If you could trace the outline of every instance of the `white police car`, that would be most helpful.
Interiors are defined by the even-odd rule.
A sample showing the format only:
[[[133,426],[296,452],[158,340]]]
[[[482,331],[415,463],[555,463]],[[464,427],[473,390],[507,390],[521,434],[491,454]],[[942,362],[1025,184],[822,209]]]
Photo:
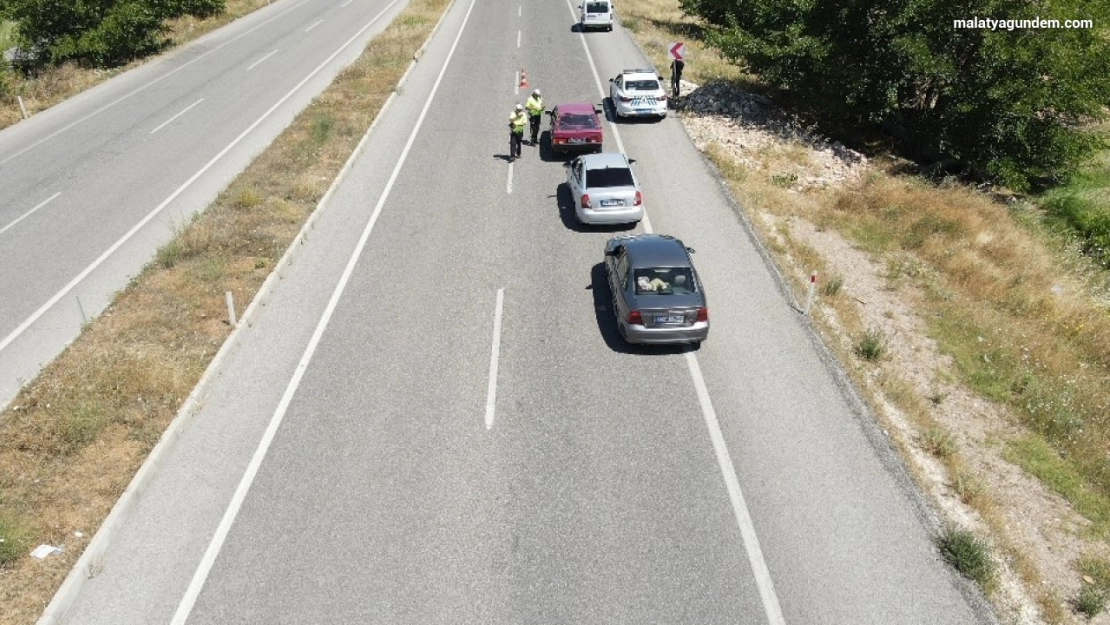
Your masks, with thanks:
[[[626,69],[610,81],[610,98],[614,113],[619,117],[642,116],[662,118],[667,116],[667,96],[662,79],[654,69]]]

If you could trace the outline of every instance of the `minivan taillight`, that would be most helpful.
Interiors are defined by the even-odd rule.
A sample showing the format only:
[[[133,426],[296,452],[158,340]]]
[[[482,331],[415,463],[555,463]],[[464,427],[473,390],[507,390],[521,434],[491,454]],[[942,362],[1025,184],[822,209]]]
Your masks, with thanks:
[[[636,191],[635,193],[634,206],[638,206],[642,205],[642,195],[640,191]]]
[[[629,312],[627,320],[627,323],[631,325],[644,325],[643,318],[641,312],[637,310],[634,310]]]
[[[708,322],[709,319],[707,307],[702,307],[698,309],[696,320],[695,323]]]
[[[583,194],[581,197],[581,205],[580,203],[581,208],[591,208],[590,198],[588,194]]]

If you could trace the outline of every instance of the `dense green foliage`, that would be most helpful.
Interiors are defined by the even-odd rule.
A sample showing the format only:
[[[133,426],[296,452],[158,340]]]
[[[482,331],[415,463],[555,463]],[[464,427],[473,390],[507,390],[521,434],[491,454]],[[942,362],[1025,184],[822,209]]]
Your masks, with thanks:
[[[57,64],[71,59],[87,66],[106,67],[116,66],[157,51],[167,44],[165,20],[186,15],[202,17],[213,15],[224,10],[224,0],[0,0],[0,13],[17,22],[19,37],[24,48],[41,64]]]
[[[1086,121],[1104,116],[1104,106],[1110,102],[1110,42],[1110,0],[1044,0],[1035,4],[1022,0],[680,0],[686,13],[704,18],[711,28],[710,41],[730,58],[777,87],[786,88],[820,111],[849,121],[878,123],[909,147],[917,158],[958,166],[974,175],[1024,189],[1037,179],[1061,179],[1100,143],[1095,136],[1078,129]],[[955,28],[954,21],[974,18],[1014,20],[1039,18],[1048,19],[1092,19],[1094,29],[1057,29]]]

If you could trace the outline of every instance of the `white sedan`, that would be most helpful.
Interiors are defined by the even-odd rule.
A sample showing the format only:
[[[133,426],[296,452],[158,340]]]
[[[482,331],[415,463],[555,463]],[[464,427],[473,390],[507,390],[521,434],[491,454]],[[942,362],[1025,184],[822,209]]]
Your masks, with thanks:
[[[643,200],[638,181],[630,166],[635,162],[620,153],[597,153],[580,156],[565,164],[567,171],[567,184],[574,203],[575,218],[579,223],[598,224],[622,224],[639,222],[644,216]]]

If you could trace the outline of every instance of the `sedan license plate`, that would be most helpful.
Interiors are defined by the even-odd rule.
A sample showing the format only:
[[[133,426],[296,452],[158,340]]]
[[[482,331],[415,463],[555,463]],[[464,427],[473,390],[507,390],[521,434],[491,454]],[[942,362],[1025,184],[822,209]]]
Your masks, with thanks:
[[[603,200],[600,202],[601,206],[616,206],[623,205],[625,201],[618,199],[611,199],[607,200]]]
[[[686,320],[684,316],[679,315],[677,316],[655,316],[655,324],[669,324],[682,323]]]
[[[570,138],[568,143],[577,144],[585,143],[586,140],[583,138]]]

